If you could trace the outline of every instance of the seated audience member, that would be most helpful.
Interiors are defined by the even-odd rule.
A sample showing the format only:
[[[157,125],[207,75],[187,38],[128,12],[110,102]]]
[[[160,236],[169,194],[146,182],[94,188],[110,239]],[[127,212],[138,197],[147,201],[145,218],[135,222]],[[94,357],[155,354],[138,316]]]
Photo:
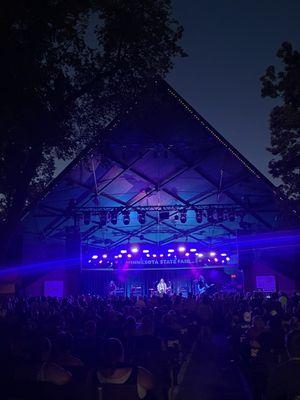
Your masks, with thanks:
[[[267,394],[267,400],[295,400],[300,398],[300,330],[293,330],[286,336],[286,345],[289,357],[289,360],[276,368],[271,375],[268,385]]]
[[[144,368],[124,364],[124,349],[121,342],[117,339],[111,338],[103,342],[99,364],[96,370],[91,375],[90,380],[91,398],[97,398],[97,387],[103,387],[104,400],[108,399],[112,397],[111,392],[116,393],[117,385],[121,386],[119,387],[120,398],[122,398],[122,389],[127,389],[126,393],[128,398],[128,388],[131,394],[130,399],[146,399],[149,391],[151,391],[154,387],[154,382],[152,374]],[[124,384],[124,388],[120,387]]]

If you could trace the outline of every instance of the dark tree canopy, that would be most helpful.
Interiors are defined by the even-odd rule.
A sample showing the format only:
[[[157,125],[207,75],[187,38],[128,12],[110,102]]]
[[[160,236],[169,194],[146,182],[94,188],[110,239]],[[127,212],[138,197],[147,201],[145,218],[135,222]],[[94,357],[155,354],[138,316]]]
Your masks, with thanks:
[[[0,217],[6,228],[16,226],[26,206],[32,199],[34,195],[42,190],[52,177],[55,169],[55,159],[68,159],[74,157],[123,107],[135,98],[157,75],[164,76],[173,67],[173,57],[185,55],[178,43],[184,29],[172,18],[171,0],[45,0],[41,1],[33,0],[23,1],[11,0],[1,5],[0,41],[1,45],[0,84]]]
[[[273,65],[268,67],[264,75],[261,79],[262,83],[262,96],[279,100],[278,105],[274,107],[270,115],[271,146],[268,150],[272,153],[274,157],[269,164],[269,169],[273,177],[281,179],[282,183],[280,187],[284,194],[298,207],[300,203],[300,53],[293,49],[292,45],[288,43],[283,43],[277,54],[283,65],[283,69],[278,72]]]

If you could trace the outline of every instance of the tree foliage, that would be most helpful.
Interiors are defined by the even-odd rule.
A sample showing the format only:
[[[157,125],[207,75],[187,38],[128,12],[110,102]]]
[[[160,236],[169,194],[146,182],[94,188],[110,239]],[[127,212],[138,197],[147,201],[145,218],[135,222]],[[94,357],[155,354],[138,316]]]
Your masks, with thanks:
[[[291,44],[284,42],[278,51],[277,55],[284,67],[278,72],[273,65],[269,66],[261,79],[262,83],[262,96],[277,99],[280,103],[274,107],[270,115],[271,147],[268,149],[274,157],[269,164],[269,170],[273,177],[281,179],[282,183],[280,187],[284,194],[298,207],[300,203],[300,53],[296,50],[294,50]]]
[[[1,5],[0,42],[1,53],[0,74],[0,206],[2,222],[9,226],[15,226],[32,196],[43,189],[52,177],[55,167],[55,159],[68,159],[74,157],[88,141],[100,132],[101,128],[121,110],[123,106],[138,95],[156,75],[163,76],[173,67],[173,57],[185,55],[178,43],[184,29],[172,18],[171,0],[31,0],[25,1],[11,0]]]

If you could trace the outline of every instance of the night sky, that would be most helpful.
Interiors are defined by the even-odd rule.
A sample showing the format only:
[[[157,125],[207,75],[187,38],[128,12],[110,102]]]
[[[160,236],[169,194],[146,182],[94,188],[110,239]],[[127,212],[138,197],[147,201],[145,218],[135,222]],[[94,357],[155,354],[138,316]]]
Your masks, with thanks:
[[[274,102],[260,97],[260,78],[268,65],[277,63],[276,52],[283,41],[289,41],[300,51],[300,0],[254,0],[250,1],[216,0],[205,1],[187,0],[173,0],[174,14],[185,29],[182,45],[190,57],[177,60],[173,71],[168,77],[168,82],[206,119],[250,161],[262,172],[268,176],[267,165],[272,155],[265,150],[269,144],[268,117]]]

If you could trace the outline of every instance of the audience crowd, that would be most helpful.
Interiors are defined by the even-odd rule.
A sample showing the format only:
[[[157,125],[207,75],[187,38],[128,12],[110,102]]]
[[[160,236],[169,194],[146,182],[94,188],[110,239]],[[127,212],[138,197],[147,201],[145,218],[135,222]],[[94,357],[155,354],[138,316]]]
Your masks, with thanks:
[[[180,368],[195,341],[202,343],[210,342],[215,333],[226,335],[230,351],[230,358],[234,360],[251,391],[252,399],[279,400],[283,399],[296,400],[300,394],[300,294],[289,296],[282,293],[266,294],[258,292],[244,294],[218,292],[213,295],[189,296],[185,298],[180,295],[147,298],[103,297],[92,295],[84,295],[59,299],[47,297],[0,297],[0,366],[1,398],[9,400],[46,399],[128,400],[141,399],[168,399],[177,381]]]

